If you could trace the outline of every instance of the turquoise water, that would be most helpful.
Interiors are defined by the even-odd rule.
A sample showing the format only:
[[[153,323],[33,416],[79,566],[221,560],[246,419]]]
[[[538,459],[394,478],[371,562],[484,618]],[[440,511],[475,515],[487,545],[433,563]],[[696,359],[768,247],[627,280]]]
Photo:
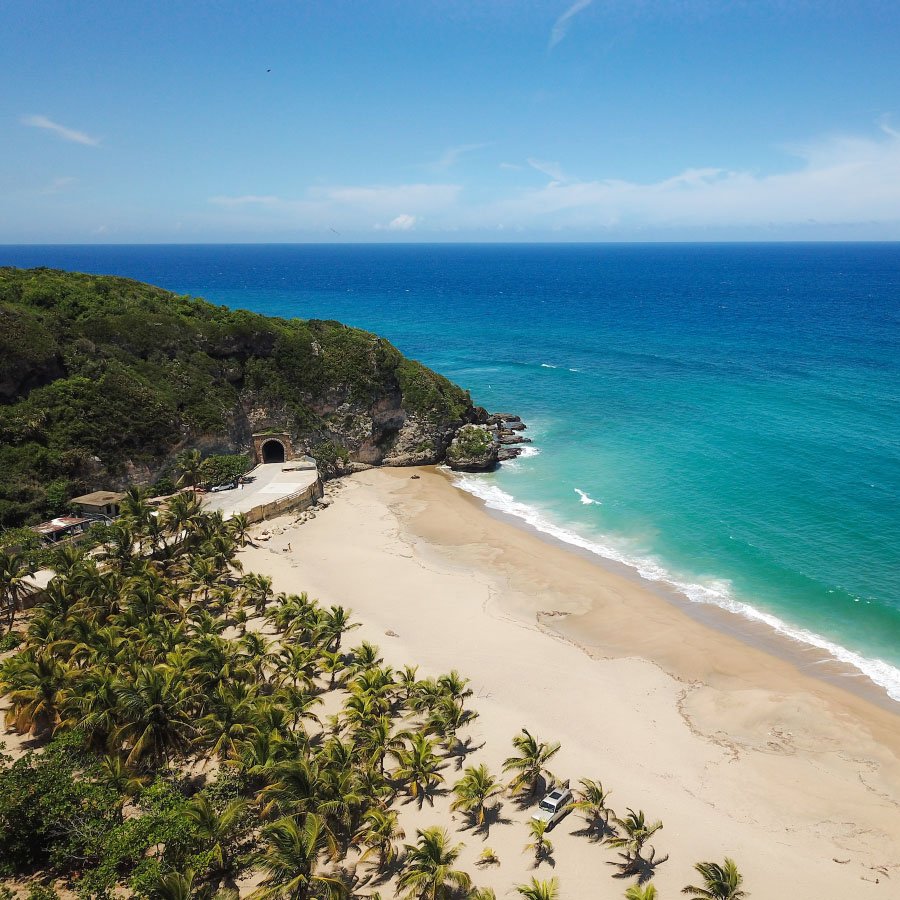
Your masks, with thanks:
[[[490,475],[464,477],[460,485],[547,532],[636,567],[645,577],[675,584],[692,600],[732,609],[846,660],[900,698],[900,245],[706,245],[51,247],[0,248],[0,264],[45,265],[127,275],[216,302],[279,315],[337,319],[381,333],[405,351],[470,389],[476,403],[523,415],[534,443],[528,455]]]

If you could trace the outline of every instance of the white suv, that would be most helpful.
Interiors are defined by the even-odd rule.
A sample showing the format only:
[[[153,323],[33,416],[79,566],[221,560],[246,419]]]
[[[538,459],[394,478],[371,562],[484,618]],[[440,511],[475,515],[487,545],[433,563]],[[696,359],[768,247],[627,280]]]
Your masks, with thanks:
[[[556,787],[542,799],[537,810],[532,816],[533,820],[546,822],[549,830],[565,815],[573,801],[573,793],[566,787]]]

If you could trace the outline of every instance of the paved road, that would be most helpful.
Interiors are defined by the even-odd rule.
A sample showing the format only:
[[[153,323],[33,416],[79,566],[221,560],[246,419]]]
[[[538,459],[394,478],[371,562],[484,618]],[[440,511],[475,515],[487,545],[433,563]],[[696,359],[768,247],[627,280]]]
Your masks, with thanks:
[[[317,480],[318,474],[316,469],[290,470],[291,462],[259,465],[248,474],[254,481],[232,490],[206,493],[203,497],[203,508],[207,510],[220,510],[226,518],[241,512],[246,512],[258,505],[270,503],[308,487]]]

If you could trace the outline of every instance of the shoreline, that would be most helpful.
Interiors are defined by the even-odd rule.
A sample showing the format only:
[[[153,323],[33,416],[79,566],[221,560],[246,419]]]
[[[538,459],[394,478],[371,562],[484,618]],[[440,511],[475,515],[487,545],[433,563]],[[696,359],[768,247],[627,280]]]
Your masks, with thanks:
[[[694,861],[735,857],[752,896],[781,896],[785,883],[799,886],[795,896],[830,900],[885,895],[900,874],[900,729],[896,715],[688,616],[641,585],[515,524],[499,520],[434,469],[373,469],[332,484],[333,503],[300,525],[287,517],[264,524],[269,540],[243,552],[245,570],[271,575],[276,590],[300,592],[353,609],[359,638],[377,644],[388,665],[419,664],[421,677],[455,669],[472,680],[474,708],[482,714],[471,731],[482,759],[496,772],[508,752],[510,736],[523,726],[563,745],[555,771],[564,778],[599,778],[614,792],[614,808],[641,808],[667,825],[655,844],[671,856],[653,879],[663,896],[674,896],[691,878]],[[600,896],[619,897],[622,889],[607,881],[609,853],[571,834],[558,836],[562,895],[588,896],[602,879]],[[505,860],[495,886],[503,891],[530,872],[518,872],[523,836],[514,829],[505,848],[503,830],[489,839]],[[453,821],[441,805],[404,825]],[[467,837],[462,862],[473,867],[481,842]]]
[[[821,681],[848,692],[896,716],[900,716],[900,701],[891,697],[886,688],[876,682],[865,672],[813,643],[807,643],[775,628],[761,619],[754,619],[716,604],[693,600],[672,582],[645,578],[635,566],[603,555],[565,540],[539,528],[517,515],[492,506],[482,497],[455,483],[456,474],[436,466],[436,471],[445,477],[450,485],[476,507],[495,520],[524,531],[550,546],[573,554],[615,576],[626,579],[647,593],[670,605],[702,626],[739,641],[791,665],[805,676]],[[822,640],[831,640],[814,635]]]

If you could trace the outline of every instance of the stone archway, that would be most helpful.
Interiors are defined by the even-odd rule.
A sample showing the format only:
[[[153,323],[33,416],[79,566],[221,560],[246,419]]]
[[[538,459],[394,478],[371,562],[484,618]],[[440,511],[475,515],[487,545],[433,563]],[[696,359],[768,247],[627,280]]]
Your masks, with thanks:
[[[290,434],[270,431],[262,433],[253,434],[253,456],[256,464],[269,463],[284,463],[295,459],[295,452]]]
[[[262,444],[261,453],[263,463],[284,463],[286,459],[285,447],[278,439],[269,439]]]

